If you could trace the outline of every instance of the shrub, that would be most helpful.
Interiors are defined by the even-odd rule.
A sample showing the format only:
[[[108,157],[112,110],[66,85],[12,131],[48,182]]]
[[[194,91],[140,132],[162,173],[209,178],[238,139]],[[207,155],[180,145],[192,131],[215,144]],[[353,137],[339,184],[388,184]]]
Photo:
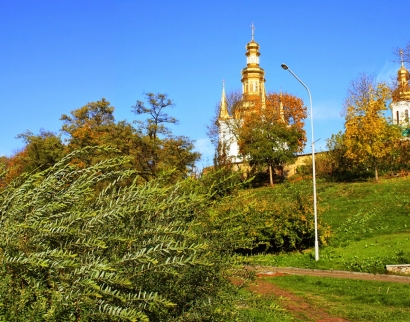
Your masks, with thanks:
[[[2,262],[0,273],[0,318],[9,321],[149,321],[220,321],[233,320],[233,310],[223,290],[230,287],[225,275],[228,267],[226,257],[215,249],[212,238],[220,233],[213,233],[211,227],[204,226],[204,218],[209,217],[210,205],[216,202],[203,186],[189,179],[167,187],[159,180],[142,184],[133,170],[123,170],[130,161],[126,158],[108,159],[81,169],[73,164],[73,160],[89,152],[91,148],[86,148],[67,156],[53,167],[37,174],[25,175],[3,189],[0,193],[0,250]]]
[[[270,197],[265,196],[251,197],[255,201],[242,201],[249,206],[243,208],[245,213],[244,219],[248,224],[248,236],[253,238],[252,251],[255,252],[264,251],[277,252],[300,251],[314,246],[314,225],[313,206],[311,186],[303,183],[300,184],[285,184],[279,189],[269,189]],[[321,245],[326,245],[330,236],[330,228],[321,224],[321,220],[318,220],[318,227]]]

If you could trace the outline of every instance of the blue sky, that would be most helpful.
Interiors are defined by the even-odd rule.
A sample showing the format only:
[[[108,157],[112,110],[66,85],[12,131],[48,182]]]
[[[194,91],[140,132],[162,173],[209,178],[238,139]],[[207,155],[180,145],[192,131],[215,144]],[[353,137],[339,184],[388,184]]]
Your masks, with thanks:
[[[10,156],[24,145],[15,136],[28,130],[37,133],[42,129],[58,132],[61,127],[60,116],[91,102],[105,97],[115,108],[115,120],[135,120],[130,108],[145,92],[166,93],[176,102],[176,107],[168,112],[180,120],[180,124],[172,129],[175,134],[188,136],[196,141],[196,147],[204,155],[199,167],[212,163],[213,149],[206,135],[206,127],[220,98],[223,78],[228,92],[241,88],[240,72],[246,65],[245,46],[251,39],[251,23],[255,25],[255,39],[260,45],[260,66],[265,69],[267,91],[285,91],[301,97],[308,104],[307,91],[288,73],[281,69],[280,64],[285,63],[304,81],[311,91],[313,100],[315,137],[317,150],[324,149],[327,138],[343,129],[343,119],[340,114],[349,82],[363,72],[373,74],[380,80],[388,81],[395,76],[399,66],[393,53],[393,48],[405,46],[410,39],[410,3],[405,1],[356,1],[322,1],[214,0],[166,1],[152,0],[24,1],[2,1],[0,8],[0,90],[1,103],[0,133],[0,155]],[[310,152],[310,119],[306,120],[306,128],[309,139],[305,152]]]

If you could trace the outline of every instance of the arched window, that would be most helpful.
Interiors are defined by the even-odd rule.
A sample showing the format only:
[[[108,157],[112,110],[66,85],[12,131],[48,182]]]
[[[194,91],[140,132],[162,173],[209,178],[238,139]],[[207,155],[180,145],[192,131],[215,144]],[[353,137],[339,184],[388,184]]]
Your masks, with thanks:
[[[399,111],[396,111],[396,121],[399,126]]]
[[[405,111],[405,122],[408,123],[409,121],[409,113],[407,109]]]

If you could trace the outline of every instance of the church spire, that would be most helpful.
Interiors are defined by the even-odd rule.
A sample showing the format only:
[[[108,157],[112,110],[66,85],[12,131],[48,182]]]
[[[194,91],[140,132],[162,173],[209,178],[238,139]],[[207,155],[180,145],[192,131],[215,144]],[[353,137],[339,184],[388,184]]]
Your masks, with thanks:
[[[279,109],[280,107],[280,119],[284,124],[285,120],[284,115],[284,111],[282,97],[282,90],[281,90],[280,94],[279,98],[280,96],[280,104]]]
[[[263,109],[266,105],[265,79],[264,76],[265,74],[264,69],[259,66],[259,58],[260,54],[259,49],[259,45],[254,39],[254,34],[255,28],[253,22],[251,26],[252,33],[252,37],[250,42],[246,46],[246,50],[247,64],[245,68],[241,70],[242,77],[241,81],[243,85],[242,87],[243,99],[252,101],[259,100],[261,103]]]
[[[220,106],[219,119],[221,120],[225,120],[229,118],[230,117],[228,111],[226,98],[225,89],[225,83],[223,79],[222,84],[222,94]]]

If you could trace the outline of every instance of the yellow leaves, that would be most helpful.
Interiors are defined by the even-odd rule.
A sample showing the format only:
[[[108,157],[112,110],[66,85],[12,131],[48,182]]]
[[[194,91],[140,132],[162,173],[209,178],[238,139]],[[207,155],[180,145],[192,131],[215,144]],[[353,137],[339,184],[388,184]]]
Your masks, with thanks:
[[[351,87],[348,91],[348,96],[345,101],[345,115],[346,119],[345,126],[345,144],[347,149],[345,156],[358,162],[364,162],[370,158],[372,163],[377,159],[384,158],[391,150],[392,142],[398,138],[397,132],[391,130],[390,126],[383,115],[383,111],[386,110],[386,103],[390,96],[390,91],[386,84],[380,83],[375,85],[372,79],[365,75],[362,75],[356,80],[352,82]]]

